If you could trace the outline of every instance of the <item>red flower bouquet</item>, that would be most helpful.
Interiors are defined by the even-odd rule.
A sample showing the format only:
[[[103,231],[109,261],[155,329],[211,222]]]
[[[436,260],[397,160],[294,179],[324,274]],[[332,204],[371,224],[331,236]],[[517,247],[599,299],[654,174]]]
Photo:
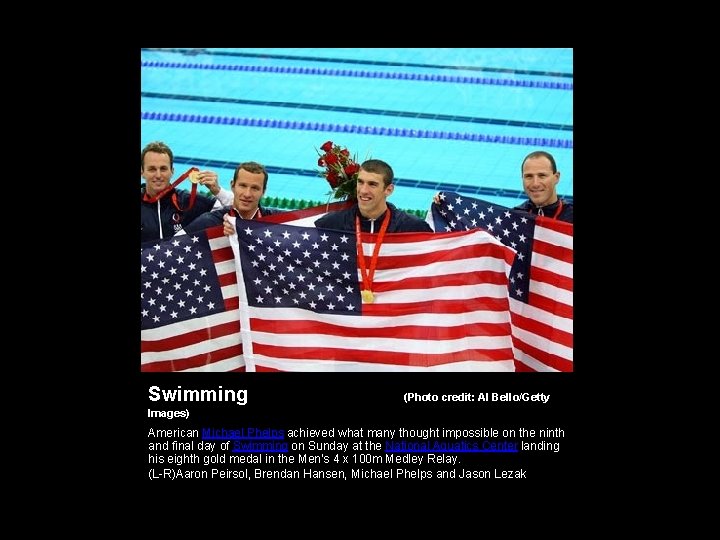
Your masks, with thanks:
[[[351,157],[347,148],[342,148],[331,141],[327,141],[320,147],[322,152],[318,151],[319,158],[318,165],[325,168],[320,171],[320,175],[325,177],[331,188],[333,197],[338,199],[347,198],[352,199],[356,198],[356,192],[357,178],[360,166],[356,161],[356,156]]]

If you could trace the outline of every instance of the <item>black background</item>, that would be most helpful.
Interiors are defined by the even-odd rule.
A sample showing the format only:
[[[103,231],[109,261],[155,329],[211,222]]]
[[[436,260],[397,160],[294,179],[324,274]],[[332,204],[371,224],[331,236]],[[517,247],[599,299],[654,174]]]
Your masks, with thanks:
[[[577,294],[575,333],[575,373],[407,373],[352,373],[340,374],[324,373],[152,374],[140,372],[139,299],[137,292],[138,215],[137,211],[139,151],[147,141],[140,140],[140,48],[122,52],[113,63],[103,68],[111,73],[112,86],[98,92],[82,112],[91,126],[98,108],[102,108],[106,136],[89,142],[93,160],[84,164],[100,168],[100,180],[87,188],[103,202],[91,224],[84,211],[79,226],[91,233],[80,242],[89,253],[83,274],[71,277],[81,283],[91,304],[102,303],[95,317],[90,317],[84,328],[93,340],[83,341],[88,363],[85,375],[93,381],[80,396],[83,419],[102,426],[100,438],[112,437],[112,449],[124,480],[147,484],[147,428],[210,427],[233,429],[250,426],[270,429],[350,427],[381,428],[468,428],[491,427],[564,428],[560,453],[517,454],[481,454],[467,459],[529,470],[528,480],[570,485],[589,462],[592,446],[588,437],[596,419],[591,412],[595,398],[588,383],[595,368],[587,361],[588,347],[594,346],[584,334],[583,318],[589,292],[583,281],[583,262],[589,235],[582,210],[575,225],[580,227],[580,259],[575,271]],[[150,402],[147,389],[155,384],[163,388],[231,388],[248,390],[248,404],[240,407],[234,403],[185,403],[182,407],[166,405],[166,409],[191,409],[191,420],[148,419],[147,408],[161,409],[161,402]],[[441,395],[467,392],[532,393],[542,392],[551,396],[548,405],[529,402],[439,402],[405,404],[402,396],[408,391]],[[584,161],[576,154],[575,162],[579,165]],[[583,193],[580,182],[575,189]]]

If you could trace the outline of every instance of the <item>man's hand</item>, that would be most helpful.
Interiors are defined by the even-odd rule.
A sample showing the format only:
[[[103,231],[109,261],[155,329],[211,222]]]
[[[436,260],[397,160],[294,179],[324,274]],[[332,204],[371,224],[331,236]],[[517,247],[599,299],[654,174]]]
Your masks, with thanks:
[[[230,236],[236,234],[236,230],[234,222],[235,217],[232,224],[229,214],[225,214],[223,217],[224,221],[223,228],[223,232],[225,236]]]
[[[199,183],[202,185],[206,186],[215,196],[220,192],[220,186],[218,180],[218,175],[212,171],[201,171],[198,173]]]

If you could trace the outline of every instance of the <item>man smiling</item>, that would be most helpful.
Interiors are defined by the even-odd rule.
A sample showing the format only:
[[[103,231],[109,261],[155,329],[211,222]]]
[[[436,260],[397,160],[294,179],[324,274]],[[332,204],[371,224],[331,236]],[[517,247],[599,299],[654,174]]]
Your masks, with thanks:
[[[212,171],[193,171],[189,176],[192,183],[206,186],[214,196],[206,196],[197,194],[193,185],[193,192],[175,188],[171,181],[174,171],[174,155],[169,146],[161,141],[153,141],[145,146],[141,153],[141,175],[145,182],[141,187],[141,242],[152,240],[167,238],[179,233],[194,220],[203,213],[232,202],[234,194],[220,188],[217,174]]]
[[[231,187],[234,197],[232,205],[205,213],[192,222],[185,230],[188,233],[223,224],[225,228],[225,235],[235,234],[235,227],[227,220],[227,216],[248,220],[258,219],[279,212],[275,210],[261,207],[259,203],[267,190],[268,174],[264,166],[257,162],[250,161],[239,164],[236,168],[231,183]]]
[[[562,221],[573,223],[573,205],[558,198],[556,187],[560,178],[560,173],[557,169],[555,159],[550,153],[542,151],[535,151],[526,156],[521,165],[521,171],[524,190],[530,199],[515,208],[538,215],[548,217]]]
[[[378,233],[382,229],[386,232],[433,232],[428,223],[417,217],[400,210],[386,200],[394,191],[394,173],[391,167],[386,162],[376,159],[371,159],[362,163],[357,177],[357,204],[349,209],[330,213],[315,221],[316,227],[351,231]]]
[[[327,214],[315,221],[316,227],[356,232],[356,244],[359,266],[362,278],[361,298],[363,303],[372,303],[376,300],[373,288],[373,280],[380,249],[386,232],[434,232],[429,224],[417,217],[402,211],[386,201],[387,197],[394,191],[394,174],[392,168],[384,161],[373,159],[362,162],[358,173],[356,194],[357,204],[348,209]],[[362,232],[377,233],[374,243],[370,264],[366,263],[363,248]]]

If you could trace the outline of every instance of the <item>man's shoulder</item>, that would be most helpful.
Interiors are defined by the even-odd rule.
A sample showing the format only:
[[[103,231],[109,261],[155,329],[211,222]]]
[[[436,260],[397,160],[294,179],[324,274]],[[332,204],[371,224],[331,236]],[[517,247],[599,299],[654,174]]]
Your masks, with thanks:
[[[211,211],[208,213],[221,219],[222,219],[224,215],[229,213],[233,208],[232,205],[227,205],[229,206],[224,206]]]
[[[399,209],[394,205],[387,203],[392,213],[397,224],[396,229],[402,229],[409,226],[412,228],[407,231],[420,232],[432,232],[432,228],[430,226],[425,220],[414,214]]]
[[[197,222],[202,224],[204,228],[217,225],[223,224],[224,220],[223,221],[224,216],[233,208],[230,206],[224,207],[207,211],[201,214],[196,219],[193,223]]]
[[[559,219],[570,223],[574,223],[574,207],[572,202],[568,202],[563,200],[563,208]]]
[[[329,223],[330,223],[337,220],[337,216],[334,215],[337,213],[328,213],[315,220],[314,222],[317,227],[322,227]]]
[[[187,233],[194,232],[215,226],[223,224],[223,216],[231,210],[232,206],[227,206],[219,209],[203,212],[187,224],[186,224],[184,228]]]
[[[260,214],[264,216],[276,215],[285,212],[285,211],[280,209],[267,207],[260,206],[259,208],[260,210]]]
[[[352,206],[352,207],[337,211],[330,212],[319,218],[315,222],[316,226],[322,227],[324,226],[340,224],[347,220],[349,215],[350,216],[354,217],[356,209],[356,206]]]

